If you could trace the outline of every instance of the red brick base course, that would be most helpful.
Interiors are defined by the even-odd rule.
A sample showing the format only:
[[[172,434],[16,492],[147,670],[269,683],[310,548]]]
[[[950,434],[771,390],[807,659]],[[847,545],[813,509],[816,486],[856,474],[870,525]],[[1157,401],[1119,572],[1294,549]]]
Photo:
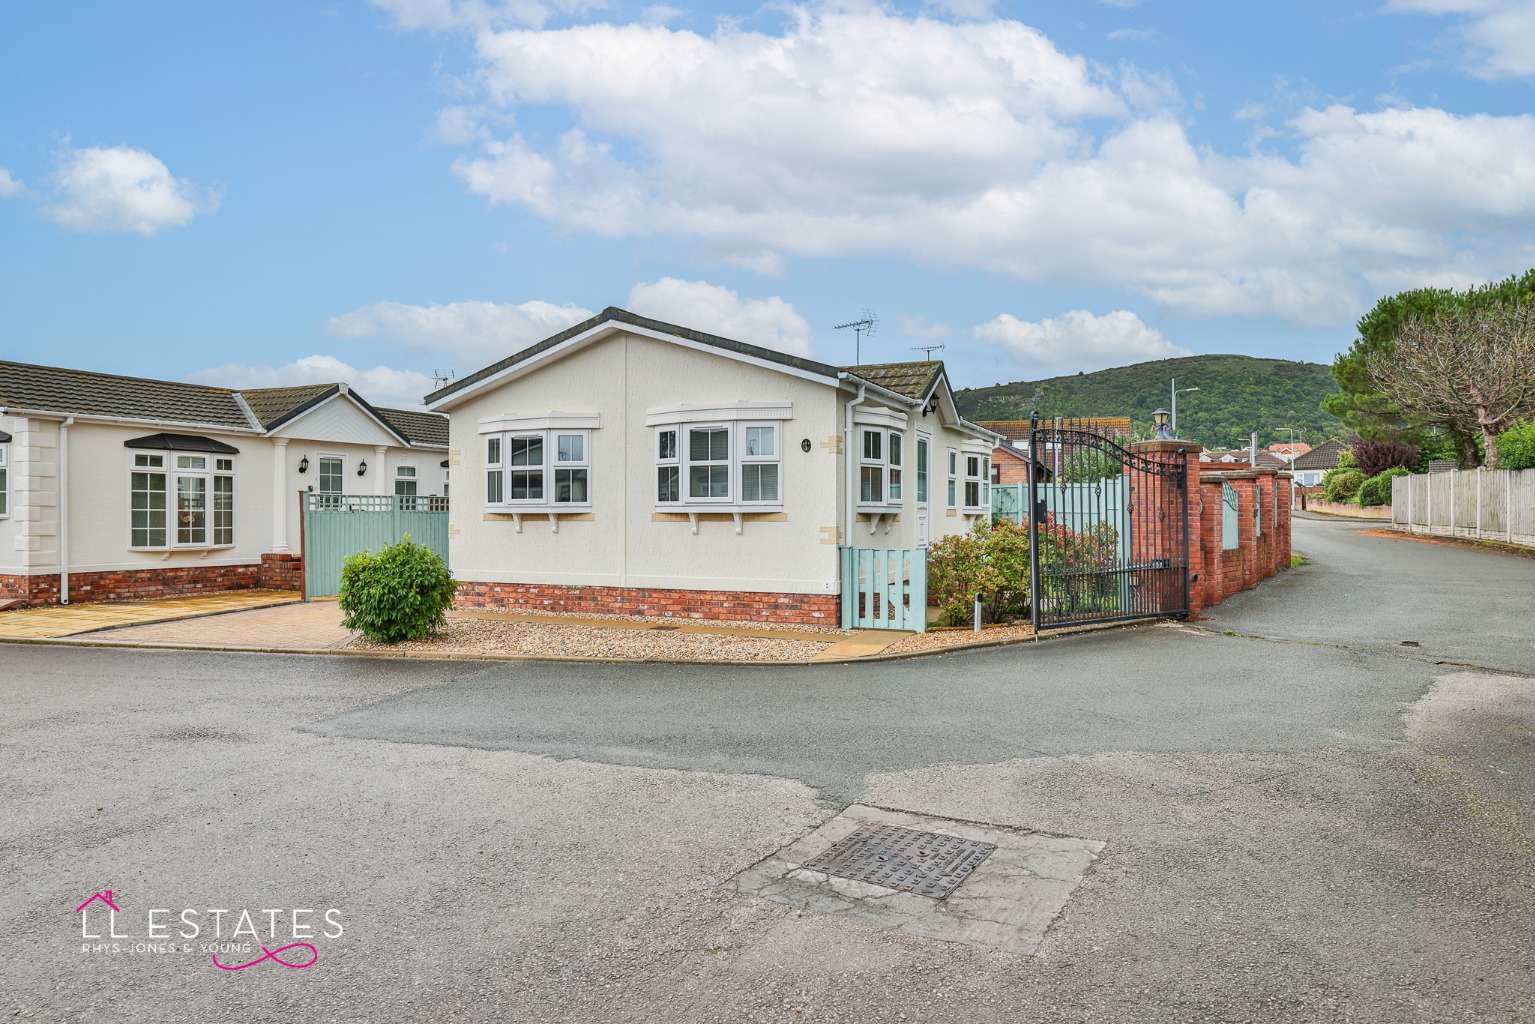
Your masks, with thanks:
[[[97,572],[70,572],[70,603],[141,600],[260,588],[262,572],[259,563],[227,566],[180,566],[149,569]],[[33,607],[59,603],[59,574],[30,575],[0,575],[0,597],[21,599]]]
[[[803,624],[835,627],[840,624],[840,598],[837,594],[824,595],[771,592],[711,591],[572,586],[478,582],[461,582],[455,605],[462,608],[487,608],[537,612],[570,612],[595,615],[644,615],[690,619],[733,620]]]

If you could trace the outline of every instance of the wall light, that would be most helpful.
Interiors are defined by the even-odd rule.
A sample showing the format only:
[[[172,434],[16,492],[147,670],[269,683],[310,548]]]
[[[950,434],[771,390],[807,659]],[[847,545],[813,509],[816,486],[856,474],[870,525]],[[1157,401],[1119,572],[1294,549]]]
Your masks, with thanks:
[[[360,477],[366,473],[367,469],[367,465],[366,461],[360,461],[357,471],[357,475]]]
[[[306,455],[301,460],[298,466],[298,472],[301,474],[306,473],[309,467],[309,461]]]

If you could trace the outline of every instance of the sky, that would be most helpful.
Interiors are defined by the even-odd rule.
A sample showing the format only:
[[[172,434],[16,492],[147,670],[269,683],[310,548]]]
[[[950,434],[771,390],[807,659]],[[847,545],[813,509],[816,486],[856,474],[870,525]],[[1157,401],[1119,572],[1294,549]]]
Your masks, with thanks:
[[[1192,353],[1235,353],[1326,362],[1354,340],[1353,325],[1381,296],[1423,285],[1463,287],[1535,267],[1535,0],[1304,0],[1275,4],[1157,0],[963,0],[753,4],[577,0],[264,0],[248,3],[7,3],[0,12],[0,358],[242,388],[345,379],[376,405],[417,405],[439,370],[463,375],[611,306],[842,365],[854,361],[854,337],[834,326],[873,313],[879,326],[861,345],[863,362],[914,360],[937,344],[957,387],[1030,379]]]

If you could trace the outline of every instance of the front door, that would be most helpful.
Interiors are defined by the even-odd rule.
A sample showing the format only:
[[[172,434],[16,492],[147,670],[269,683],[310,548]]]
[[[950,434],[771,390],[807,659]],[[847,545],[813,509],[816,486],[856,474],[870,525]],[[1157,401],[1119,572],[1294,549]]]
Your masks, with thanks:
[[[919,432],[916,443],[916,482],[917,492],[916,517],[916,543],[918,547],[926,547],[930,541],[930,464],[931,436]]]

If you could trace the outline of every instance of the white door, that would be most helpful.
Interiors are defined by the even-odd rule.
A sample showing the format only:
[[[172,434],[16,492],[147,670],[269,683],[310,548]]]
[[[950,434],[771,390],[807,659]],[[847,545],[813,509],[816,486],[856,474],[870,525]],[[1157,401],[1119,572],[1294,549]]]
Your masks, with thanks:
[[[918,433],[916,444],[916,479],[917,493],[916,516],[916,544],[920,547],[926,547],[930,541],[930,469],[931,435]]]

